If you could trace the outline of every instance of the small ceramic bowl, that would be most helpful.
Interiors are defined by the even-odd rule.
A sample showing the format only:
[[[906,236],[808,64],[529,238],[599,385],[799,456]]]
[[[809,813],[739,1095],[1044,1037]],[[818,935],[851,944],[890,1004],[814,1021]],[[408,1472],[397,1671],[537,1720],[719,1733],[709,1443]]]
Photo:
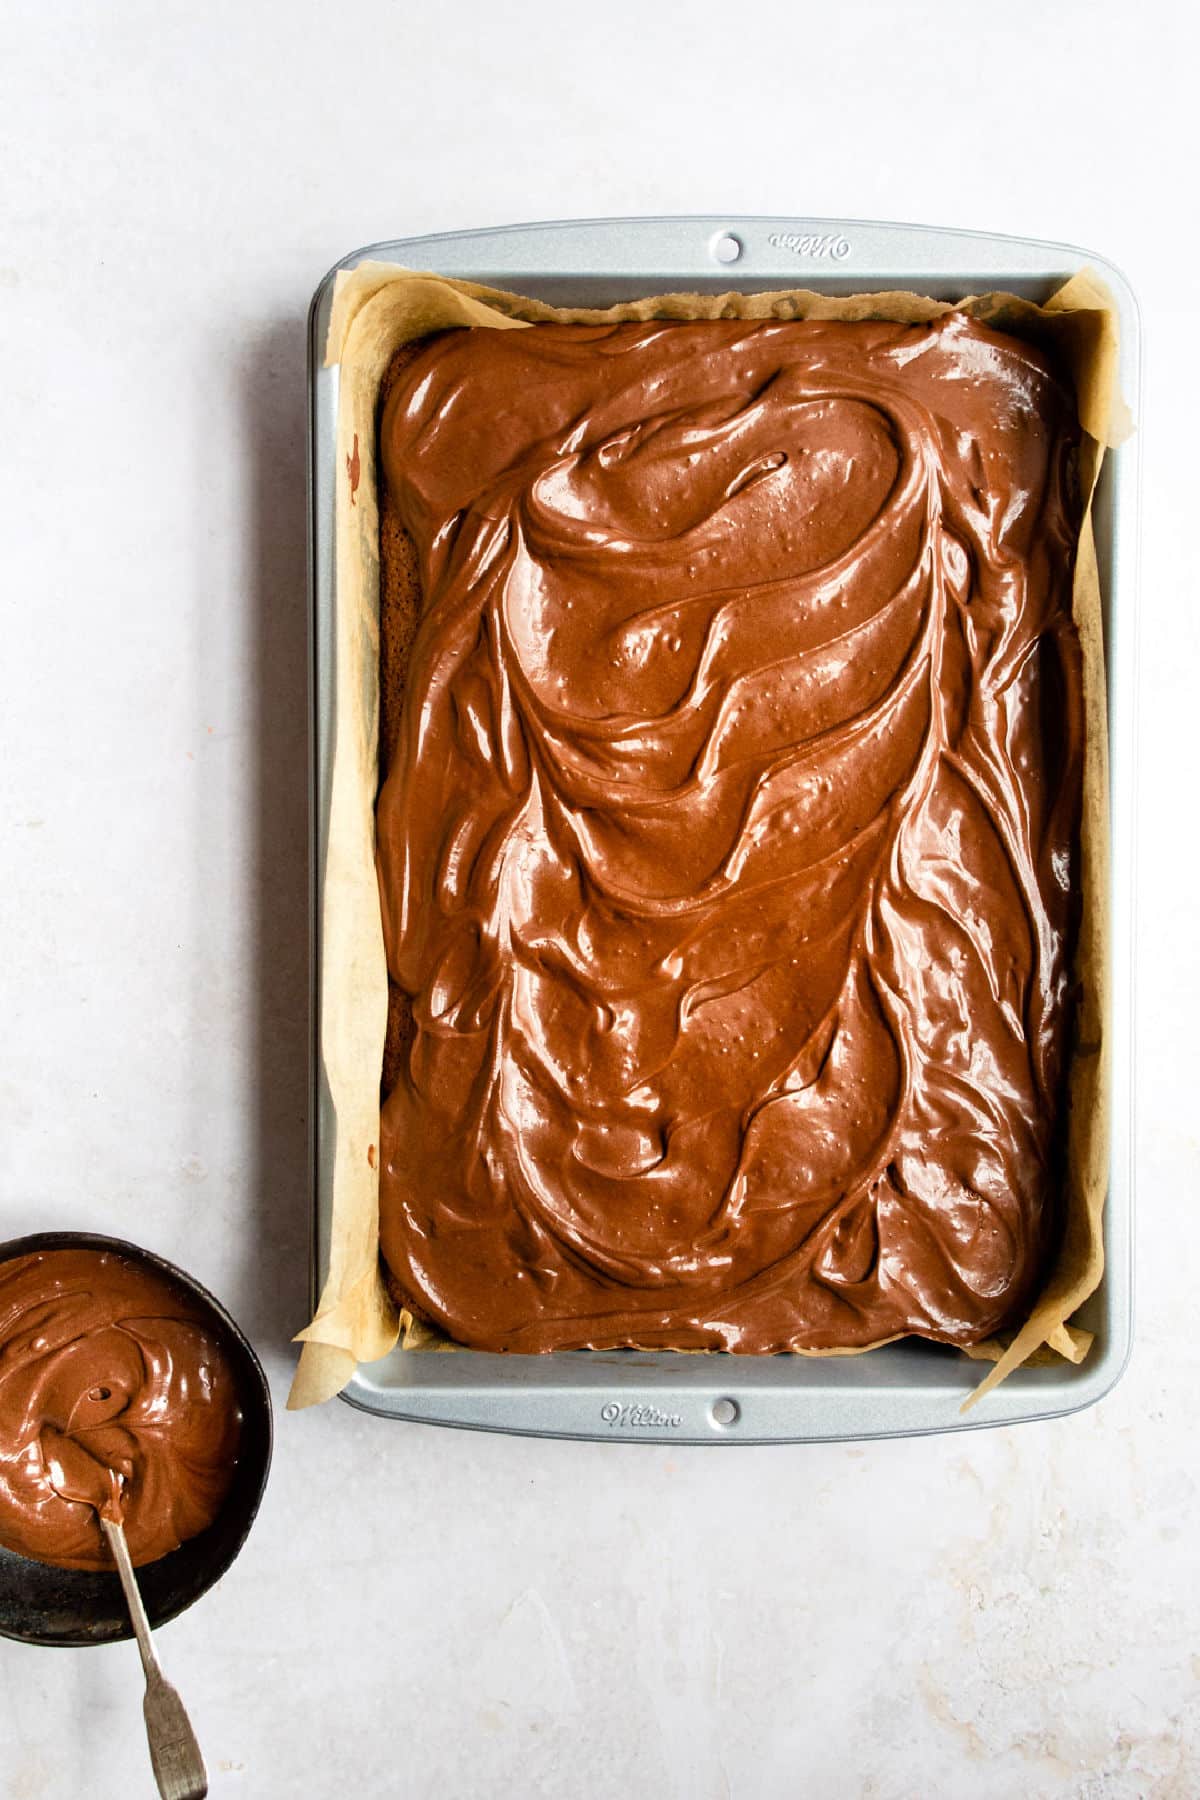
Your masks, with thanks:
[[[243,1413],[240,1448],[232,1486],[213,1525],[172,1552],[136,1571],[151,1626],[161,1626],[192,1604],[224,1574],[239,1553],[258,1510],[270,1466],[273,1431],[271,1396],[264,1371],[247,1338],[219,1302],[190,1276],[166,1260],[124,1240],[90,1233],[46,1232],[0,1243],[0,1264],[31,1253],[68,1248],[92,1249],[121,1255],[170,1279],[207,1315],[212,1329],[222,1338],[237,1375]],[[41,1645],[84,1646],[131,1638],[133,1633],[117,1574],[63,1569],[29,1559],[0,1546],[0,1635]]]

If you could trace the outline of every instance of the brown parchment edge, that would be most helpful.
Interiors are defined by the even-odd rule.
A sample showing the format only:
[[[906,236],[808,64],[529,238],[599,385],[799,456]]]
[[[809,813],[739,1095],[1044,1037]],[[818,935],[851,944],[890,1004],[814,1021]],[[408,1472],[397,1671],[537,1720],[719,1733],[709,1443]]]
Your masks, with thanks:
[[[1080,468],[1086,503],[1076,564],[1073,606],[1082,646],[1085,750],[1081,836],[1082,910],[1076,958],[1077,1023],[1069,1077],[1068,1178],[1065,1231],[1057,1261],[1027,1322],[1009,1339],[976,1345],[968,1354],[995,1364],[965,1404],[971,1406],[1022,1362],[1064,1356],[1079,1363],[1092,1342],[1069,1318],[1098,1285],[1103,1271],[1102,1216],[1107,1187],[1109,1082],[1108,1007],[1108,790],[1106,701],[1101,601],[1090,505],[1105,448],[1121,441],[1131,428],[1117,385],[1118,325],[1113,299],[1093,271],[1081,270],[1042,307],[1001,292],[946,303],[907,291],[837,297],[798,290],[745,294],[661,294],[603,309],[563,308],[467,282],[369,261],[336,278],[325,364],[339,367],[336,506],[335,730],[328,848],[321,892],[320,1049],[336,1122],[330,1265],[315,1317],[296,1339],[304,1345],[287,1404],[292,1410],[328,1399],[346,1385],[358,1363],[377,1360],[395,1347],[459,1348],[396,1310],[382,1278],[378,1258],[378,1168],[379,1079],[386,1022],[387,982],[375,864],[374,806],[378,777],[379,539],[375,418],[379,385],[392,355],[404,344],[448,325],[517,330],[541,321],[603,322],[627,319],[804,318],[922,322],[956,310],[1058,350],[1072,372],[1085,439]]]

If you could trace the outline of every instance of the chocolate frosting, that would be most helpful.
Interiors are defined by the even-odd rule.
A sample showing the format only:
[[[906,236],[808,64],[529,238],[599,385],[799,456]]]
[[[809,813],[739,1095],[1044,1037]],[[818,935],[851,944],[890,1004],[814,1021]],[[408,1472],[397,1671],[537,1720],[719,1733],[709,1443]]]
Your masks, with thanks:
[[[101,1571],[113,1566],[97,1516],[102,1510],[122,1521],[134,1565],[152,1562],[206,1528],[215,1518],[232,1481],[242,1421],[236,1378],[223,1344],[185,1291],[153,1269],[116,1254],[83,1247],[35,1252],[0,1265],[0,1542],[11,1550],[61,1567]]]
[[[639,1345],[766,1351],[865,1346],[909,1331],[965,1346],[1027,1307],[1057,1235],[1082,747],[1080,654],[1070,608],[1077,520],[1074,401],[1048,360],[1028,344],[951,313],[932,325],[711,322],[453,331],[424,343],[389,393],[379,433],[387,489],[418,554],[424,610],[411,652],[400,738],[378,802],[378,864],[389,975],[413,1016],[405,1069],[382,1107],[381,1247],[399,1297],[464,1345],[521,1351]]]

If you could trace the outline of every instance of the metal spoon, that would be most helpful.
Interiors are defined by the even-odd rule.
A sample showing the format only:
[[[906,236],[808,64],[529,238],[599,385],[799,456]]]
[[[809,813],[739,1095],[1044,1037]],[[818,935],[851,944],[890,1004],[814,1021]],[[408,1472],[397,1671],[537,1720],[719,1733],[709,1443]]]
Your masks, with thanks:
[[[166,1800],[204,1800],[208,1793],[207,1769],[178,1690],[165,1678],[153,1645],[151,1630],[137,1583],[122,1524],[100,1513],[100,1521],[113,1555],[131,1617],[146,1678],[144,1714],[152,1764],[160,1795]]]

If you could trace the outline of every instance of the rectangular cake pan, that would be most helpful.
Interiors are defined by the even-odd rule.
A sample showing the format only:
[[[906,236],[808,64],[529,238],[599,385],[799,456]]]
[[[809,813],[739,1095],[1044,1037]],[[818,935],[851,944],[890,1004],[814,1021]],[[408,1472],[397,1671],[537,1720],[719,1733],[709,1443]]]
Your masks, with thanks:
[[[963,1418],[959,1410],[985,1370],[957,1352],[911,1339],[860,1355],[821,1358],[587,1351],[533,1356],[398,1351],[358,1370],[343,1395],[362,1411],[393,1418],[531,1434],[615,1440],[728,1444],[836,1440],[968,1429],[1064,1415],[1096,1401],[1113,1387],[1127,1362],[1132,1336],[1132,983],[1138,441],[1136,436],[1106,459],[1094,510],[1105,608],[1111,773],[1112,1117],[1105,1279],[1077,1319],[1096,1335],[1087,1360],[1020,1369]],[[560,303],[599,306],[656,292],[805,287],[832,294],[907,288],[948,300],[999,288],[1041,302],[1081,267],[1090,266],[1108,283],[1120,312],[1122,390],[1137,420],[1141,345],[1136,300],[1122,275],[1103,258],[1063,244],[893,224],[784,218],[715,216],[541,224],[380,242],[350,254],[320,283],[309,314],[313,738],[313,1301],[328,1272],[334,1122],[320,1057],[320,891],[330,806],[336,590],[334,544],[335,440],[339,371],[322,366],[335,276],[369,258],[469,279]]]

